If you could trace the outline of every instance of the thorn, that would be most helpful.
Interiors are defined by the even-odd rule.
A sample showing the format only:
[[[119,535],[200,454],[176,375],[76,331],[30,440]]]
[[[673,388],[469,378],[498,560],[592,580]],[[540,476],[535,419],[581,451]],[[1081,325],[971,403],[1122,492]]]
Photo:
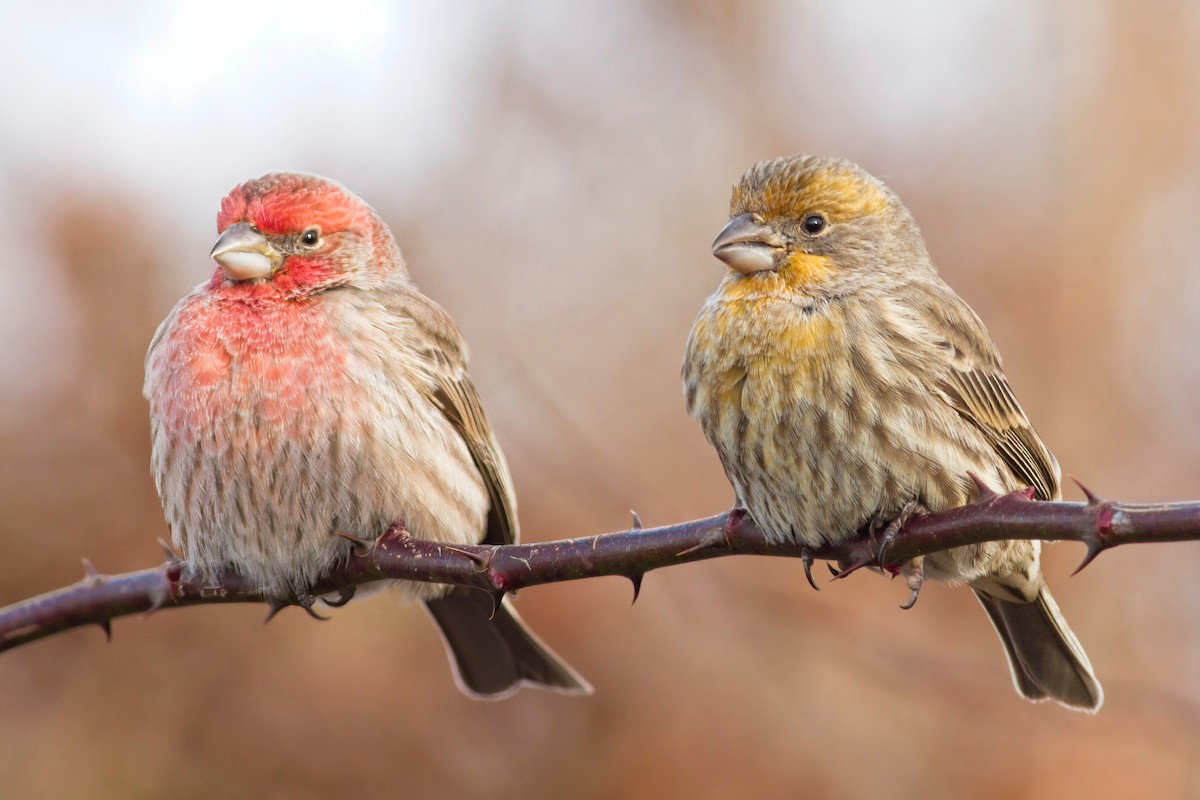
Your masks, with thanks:
[[[488,593],[492,600],[493,605],[491,614],[488,619],[494,619],[502,604],[505,595],[505,591],[489,591]]]
[[[806,577],[810,585],[815,590],[819,591],[819,588],[814,579],[812,573],[812,566],[814,562],[814,557],[810,548],[806,545],[801,545],[800,552],[800,556]]]
[[[101,577],[88,558],[81,558],[82,564],[85,571],[85,580],[91,583],[97,583],[101,581]]]
[[[725,536],[723,527],[720,533],[712,533],[706,534],[702,540],[695,545],[677,553],[675,557],[681,557],[705,549],[716,546],[718,543],[723,542],[728,546],[728,540]]]
[[[967,474],[975,484],[978,490],[978,494],[976,502],[981,503],[996,499],[999,495],[973,471],[968,471]]]
[[[446,549],[463,556],[476,565],[480,571],[487,569],[491,564],[493,554],[490,550],[486,556],[481,554],[448,545],[441,545]]]
[[[269,607],[269,611],[263,623],[265,625],[271,621],[279,612],[291,604],[276,598],[272,598],[267,601]]]
[[[1086,497],[1088,506],[1095,506],[1100,505],[1104,500],[1094,493],[1086,486],[1074,476],[1070,476],[1072,481],[1076,484]]]
[[[632,518],[632,530],[640,530],[643,528],[643,524],[639,516],[636,511],[630,509],[630,513]]]
[[[112,642],[112,629],[111,620],[104,620],[97,622],[97,625],[104,631],[108,642]]]
[[[146,609],[142,616],[147,617],[163,607],[171,595],[171,587],[178,578],[179,566],[171,564],[164,564],[164,576],[168,582],[166,586],[161,586],[155,589],[151,597],[151,603],[150,607]],[[174,570],[174,579],[172,576],[172,570]]]
[[[639,596],[644,573],[636,573],[626,576],[631,582],[633,586],[633,598],[631,602],[631,606],[637,602]]]
[[[855,555],[854,561],[850,562],[847,566],[836,572],[834,576],[834,580],[839,580],[844,578],[864,567],[875,564],[875,559],[871,558],[865,551],[859,550]]]
[[[143,617],[149,616],[164,607],[169,596],[169,592],[162,591],[164,592],[156,592],[153,597],[150,607],[143,613]]]
[[[331,600],[326,597],[321,597],[322,601],[328,606],[337,608],[346,605],[355,595],[357,586],[350,586],[341,588],[337,591],[339,596],[337,600]]]
[[[352,543],[352,555],[359,557],[364,557],[370,554],[378,542],[379,538],[372,540],[358,537],[348,533],[340,531],[335,531],[334,535]]]
[[[1070,575],[1075,576],[1091,563],[1106,547],[1097,540],[1089,540],[1087,543],[1087,552],[1084,558],[1077,568]]]
[[[182,560],[165,540],[160,537],[157,541],[167,557],[167,563],[172,565],[181,564]]]
[[[1017,491],[1016,494],[1023,497],[1027,500],[1033,500],[1036,493],[1035,487],[1031,486],[1026,487]]]

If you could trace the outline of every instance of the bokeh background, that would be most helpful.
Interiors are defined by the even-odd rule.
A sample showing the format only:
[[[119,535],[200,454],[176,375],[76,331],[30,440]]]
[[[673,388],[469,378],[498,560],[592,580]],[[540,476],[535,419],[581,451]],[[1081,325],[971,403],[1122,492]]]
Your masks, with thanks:
[[[677,369],[691,319],[722,273],[708,246],[725,218],[730,185],[755,160],[800,152],[846,155],[889,181],[915,212],[943,274],[989,323],[1023,403],[1066,470],[1105,495],[1137,502],[1200,497],[1200,5],[1184,2],[673,3],[293,3],[0,3],[0,425],[0,605],[76,581],[82,555],[110,573],[158,564],[165,528],[150,479],[141,358],[154,328],[178,297],[207,276],[218,200],[239,181],[281,168],[335,176],[374,204],[396,232],[418,283],[455,315],[473,348],[475,376],[514,469],[527,541],[627,528],[631,507],[650,525],[710,515],[732,501],[716,458],[682,408]],[[262,607],[204,607],[118,621],[112,645],[95,629],[74,632],[0,656],[0,795],[6,798],[649,797],[1187,797],[1200,795],[1200,608],[1195,545],[1146,546],[1107,553],[1079,577],[1067,579],[1082,549],[1059,544],[1045,558],[1058,597],[1105,683],[1108,703],[1097,718],[1017,699],[996,638],[969,593],[933,585],[903,614],[904,587],[867,574],[813,593],[794,562],[730,558],[651,574],[632,609],[628,582],[611,578],[526,590],[519,602],[526,619],[597,686],[585,701],[527,692],[500,704],[471,703],[456,692],[434,629],[422,613],[382,598],[352,604],[322,625],[289,611],[264,628]]]

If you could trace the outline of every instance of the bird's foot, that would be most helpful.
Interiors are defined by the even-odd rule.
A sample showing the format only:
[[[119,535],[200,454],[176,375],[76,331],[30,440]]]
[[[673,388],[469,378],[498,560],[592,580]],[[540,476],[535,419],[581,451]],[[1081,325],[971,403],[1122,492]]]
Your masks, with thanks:
[[[268,614],[264,620],[264,624],[268,623],[282,610],[293,605],[298,605],[311,617],[320,621],[326,621],[330,618],[321,615],[314,610],[315,601],[319,598],[306,588],[293,588],[290,597],[272,597],[267,599],[269,610]],[[342,606],[352,598],[355,592],[355,587],[351,586],[338,590],[339,600],[331,601],[323,600],[332,607]]]
[[[907,563],[901,568],[901,572],[911,593],[909,599],[899,607],[906,610],[911,609],[917,601],[925,579],[924,572],[924,556],[918,556]]]
[[[805,576],[810,585],[815,590],[820,590],[814,579],[812,573],[812,568],[814,561],[814,556],[811,548],[807,545],[802,544],[800,547],[800,557],[803,565]]]
[[[890,521],[884,529],[877,548],[878,556],[878,566],[884,569],[888,569],[888,563],[886,559],[886,553],[894,543],[898,535],[912,517],[927,513],[927,509],[917,500],[910,500],[904,506],[896,517]],[[897,574],[893,568],[891,574]]]
[[[323,616],[317,613],[313,607],[318,598],[309,591],[304,589],[295,592],[295,601],[297,605],[301,606],[310,617],[320,621],[327,621],[328,617]]]

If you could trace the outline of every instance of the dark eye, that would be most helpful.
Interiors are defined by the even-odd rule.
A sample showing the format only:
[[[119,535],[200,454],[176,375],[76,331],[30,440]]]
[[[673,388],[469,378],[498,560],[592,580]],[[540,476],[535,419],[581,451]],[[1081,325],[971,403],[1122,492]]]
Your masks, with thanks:
[[[320,240],[320,234],[318,229],[314,228],[310,228],[302,233],[300,239],[301,244],[307,247],[312,247],[317,245]]]
[[[818,214],[813,214],[806,217],[803,221],[803,228],[806,233],[816,235],[825,229],[827,223],[824,217]]]

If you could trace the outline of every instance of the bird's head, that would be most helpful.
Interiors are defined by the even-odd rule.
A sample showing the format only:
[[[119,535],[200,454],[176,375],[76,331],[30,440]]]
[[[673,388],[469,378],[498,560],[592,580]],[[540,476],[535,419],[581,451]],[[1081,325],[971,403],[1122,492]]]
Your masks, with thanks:
[[[856,277],[867,270],[879,276],[910,272],[914,264],[932,269],[917,226],[899,198],[880,181],[849,161],[813,156],[799,156],[762,161],[751,168],[734,187],[731,203],[731,219],[714,240],[713,254],[731,268],[730,277],[773,281],[813,295],[846,293],[860,284]]]
[[[217,221],[219,236],[210,254],[221,268],[213,276],[213,287],[230,284],[267,284],[290,296],[306,296],[342,285],[369,287],[404,274],[404,265],[390,231],[369,205],[334,181],[304,173],[272,173],[237,186],[223,199]]]

